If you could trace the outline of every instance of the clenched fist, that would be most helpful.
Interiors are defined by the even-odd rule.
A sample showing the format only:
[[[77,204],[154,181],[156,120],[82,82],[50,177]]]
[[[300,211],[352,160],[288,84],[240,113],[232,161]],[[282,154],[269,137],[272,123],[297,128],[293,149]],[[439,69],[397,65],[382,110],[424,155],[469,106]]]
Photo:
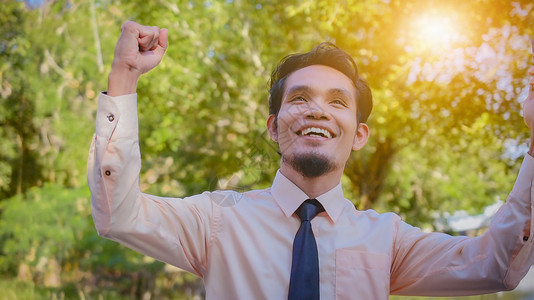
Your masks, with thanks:
[[[167,29],[159,29],[158,27],[144,26],[134,22],[130,21],[123,24],[121,34],[116,45],[112,67],[108,80],[108,95],[113,96],[135,93],[138,79],[140,75],[149,71],[155,67],[160,63],[168,45],[167,39],[168,33]]]

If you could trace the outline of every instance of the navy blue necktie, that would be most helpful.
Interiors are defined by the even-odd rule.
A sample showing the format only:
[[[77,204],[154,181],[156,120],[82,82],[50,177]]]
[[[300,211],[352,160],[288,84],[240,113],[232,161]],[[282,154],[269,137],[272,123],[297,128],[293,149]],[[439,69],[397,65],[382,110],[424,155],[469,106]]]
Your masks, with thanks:
[[[295,211],[301,220],[301,225],[295,237],[293,247],[293,254],[288,298],[290,300],[304,299],[309,300],[319,300],[319,267],[317,247],[316,241],[311,226],[311,221],[316,215],[324,210],[321,204],[315,199],[309,199],[302,203],[300,207]]]

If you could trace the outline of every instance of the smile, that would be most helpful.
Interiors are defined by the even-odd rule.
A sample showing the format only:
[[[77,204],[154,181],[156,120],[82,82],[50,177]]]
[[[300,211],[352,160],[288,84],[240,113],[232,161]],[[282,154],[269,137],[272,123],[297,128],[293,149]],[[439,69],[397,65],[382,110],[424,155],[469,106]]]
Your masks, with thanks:
[[[325,129],[316,127],[309,127],[301,130],[297,132],[298,137],[299,136],[303,136],[318,137],[331,138],[336,135]]]

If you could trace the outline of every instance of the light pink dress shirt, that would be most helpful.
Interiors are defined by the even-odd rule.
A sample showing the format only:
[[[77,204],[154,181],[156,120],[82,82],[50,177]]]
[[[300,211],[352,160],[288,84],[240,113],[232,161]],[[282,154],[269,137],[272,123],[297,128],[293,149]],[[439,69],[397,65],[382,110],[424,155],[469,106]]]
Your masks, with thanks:
[[[136,94],[112,98],[102,93],[99,102],[96,131],[89,155],[88,179],[92,194],[92,209],[95,225],[100,235],[119,242],[135,250],[195,274],[204,279],[207,299],[287,299],[293,240],[301,222],[292,214],[308,196],[278,171],[271,188],[240,193],[229,191],[207,192],[184,199],[159,197],[142,193],[139,187],[139,175],[141,160],[138,139],[138,127]],[[446,296],[488,293],[515,287],[534,262],[532,186],[534,175],[534,159],[527,154],[516,183],[505,205],[498,211],[487,233],[477,238],[455,237],[440,233],[424,233],[402,221],[399,216],[392,213],[379,214],[372,210],[358,211],[350,201],[344,198],[341,184],[317,198],[326,210],[311,221],[317,242],[320,268],[320,293],[322,299],[388,299],[389,294]]]

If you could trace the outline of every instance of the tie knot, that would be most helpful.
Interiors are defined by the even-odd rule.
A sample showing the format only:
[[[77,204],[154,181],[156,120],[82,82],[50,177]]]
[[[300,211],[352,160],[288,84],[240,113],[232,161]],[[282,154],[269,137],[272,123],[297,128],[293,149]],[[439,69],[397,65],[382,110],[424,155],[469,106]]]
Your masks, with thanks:
[[[299,207],[296,211],[296,213],[299,217],[301,220],[301,222],[306,221],[311,221],[316,215],[324,210],[323,206],[322,206],[318,200],[314,199],[309,199],[304,202]]]

